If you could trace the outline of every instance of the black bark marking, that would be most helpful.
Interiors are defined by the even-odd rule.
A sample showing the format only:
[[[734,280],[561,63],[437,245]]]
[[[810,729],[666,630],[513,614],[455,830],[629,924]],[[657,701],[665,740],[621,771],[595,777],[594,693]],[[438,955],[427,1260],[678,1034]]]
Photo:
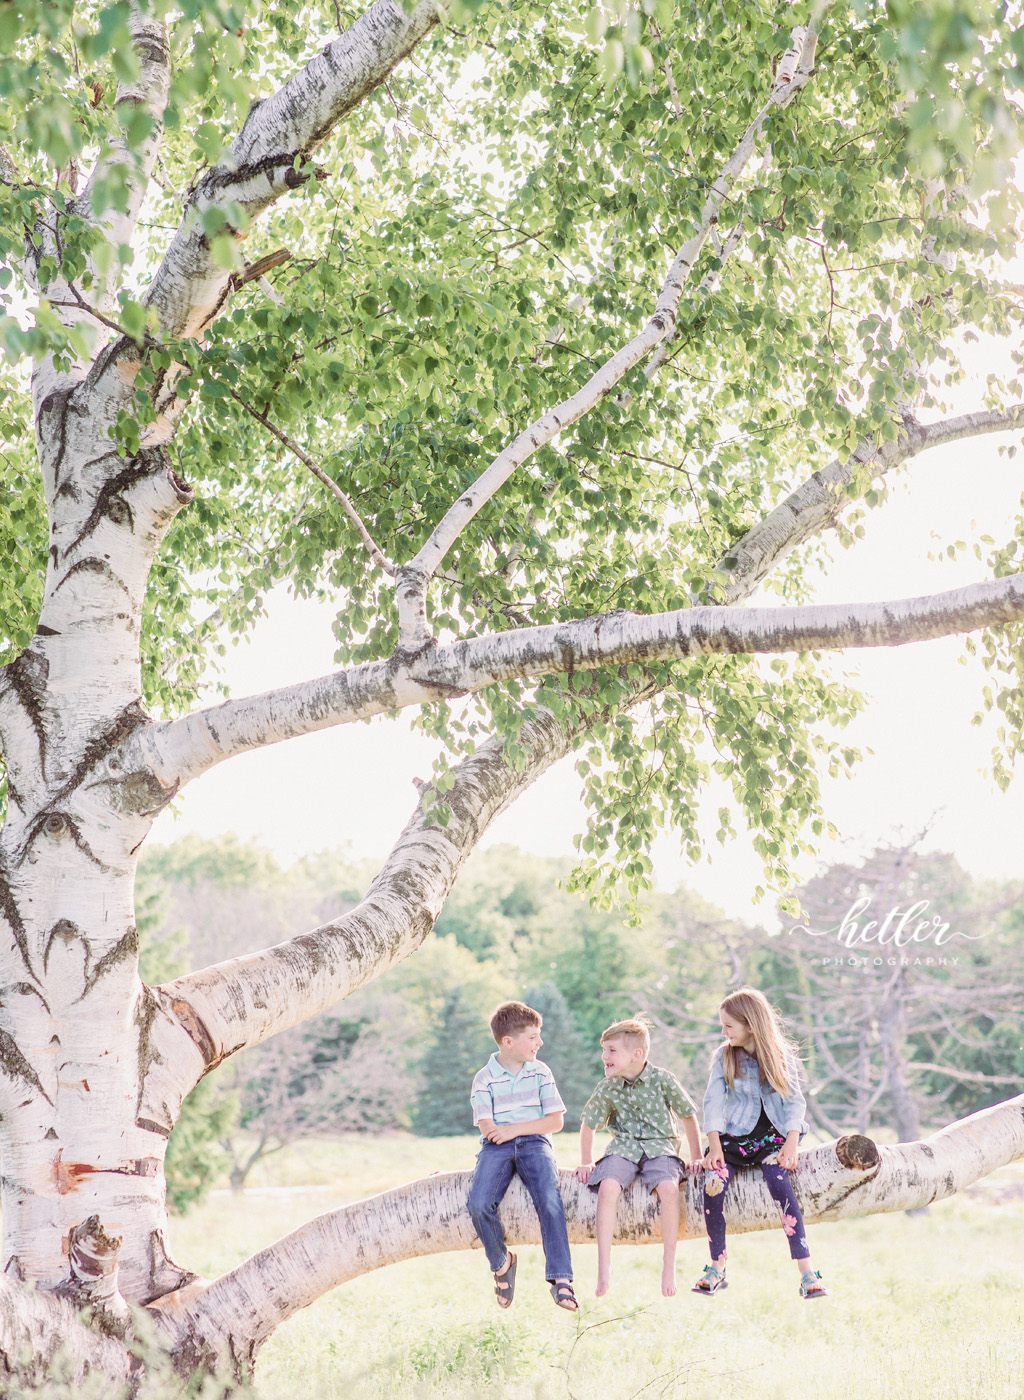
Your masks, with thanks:
[[[153,1024],[159,1009],[158,1001],[149,987],[143,985],[142,994],[136,1005],[134,1019],[139,1034],[138,1049],[138,1084],[136,1102],[136,1126],[145,1126],[168,1137],[172,1128],[154,1124],[140,1117],[149,1071],[154,1063],[162,1063],[162,1057],[152,1044],[151,1033]]]
[[[57,629],[54,629],[45,624],[40,623],[37,627],[36,631],[36,635],[40,637],[52,637],[61,635]]]
[[[36,995],[49,1015],[50,1010],[47,1000],[39,988],[28,983],[18,982],[0,988],[0,1005],[4,1004],[1,999],[8,993],[19,995]]]
[[[137,929],[132,925],[115,946],[102,956],[91,970],[87,972],[84,989],[77,1001],[83,1001],[101,977],[123,962],[131,961],[137,958],[139,946]]]
[[[3,676],[28,717],[37,736],[41,761],[45,763],[47,744],[43,704],[49,671],[48,660],[28,648],[3,669]]]
[[[129,464],[101,487],[89,516],[75,540],[64,549],[65,558],[95,530],[104,516],[113,520],[115,524],[126,524],[134,531],[134,513],[130,505],[123,495],[139,482],[164,471],[166,463],[162,452],[149,449],[144,449],[130,460]],[[119,512],[126,512],[126,519],[118,519]]]
[[[10,1078],[27,1084],[34,1089],[53,1107],[52,1101],[42,1085],[34,1069],[25,1057],[11,1035],[0,1028],[0,1071],[6,1073]]]
[[[77,823],[67,812],[47,809],[39,814],[32,825],[19,855],[17,864],[21,866],[38,837],[42,834],[59,841],[64,835],[69,834],[77,848],[94,864],[102,871],[106,872],[109,868],[93,851],[84,838]]]
[[[151,1289],[150,1294],[139,1299],[140,1303],[146,1305],[167,1294],[176,1291],[197,1279],[198,1275],[177,1265],[168,1255],[163,1232],[155,1229],[149,1236],[149,1273]]]
[[[44,1140],[57,1140],[58,1135],[53,1127],[51,1125],[44,1136]]]
[[[57,451],[53,463],[54,487],[58,488],[60,484],[60,472],[67,449],[67,418],[75,385],[70,388],[53,391],[44,399],[40,407],[40,428],[45,418],[52,414],[56,415],[56,423],[48,428],[48,432],[55,432]]]
[[[4,1274],[12,1276],[22,1283],[26,1282],[26,1274],[18,1256],[12,1255],[8,1261],[4,1269]]]
[[[165,1139],[169,1138],[171,1132],[171,1128],[157,1122],[139,1117],[137,1117],[134,1125],[142,1130],[151,1132]]]
[[[8,805],[13,804],[24,812],[24,803],[18,789],[12,780],[9,770],[6,775],[6,792]]]
[[[50,806],[56,806],[79,787],[96,763],[106,756],[112,747],[130,737],[135,731],[149,722],[149,718],[143,709],[140,701],[133,701],[121,711],[109,727],[86,744],[83,754],[70,778],[51,800]]]
[[[94,557],[89,557],[73,564],[53,590],[55,595],[75,574],[82,572],[89,572],[98,574],[106,578],[122,590],[130,600],[131,593],[124,581],[117,575],[106,562]]]
[[[176,796],[180,786],[180,780],[176,780],[170,787],[164,787],[152,772],[145,770],[138,770],[119,777],[106,777],[88,785],[88,789],[107,785],[111,790],[111,803],[122,813],[146,816],[155,816]]]
[[[43,964],[44,972],[48,971],[48,961],[53,943],[58,938],[65,943],[69,943],[78,938],[83,938],[77,925],[69,920],[62,918],[53,925],[48,935],[43,954]],[[86,959],[88,964],[89,951],[86,944]]]
[[[15,898],[5,875],[0,872],[0,911],[10,928],[27,970],[32,977],[36,978],[29,953],[26,931]]]
[[[214,1040],[204,1022],[195,1011],[191,1004],[183,999],[174,999],[171,1004],[171,1008],[183,1028],[198,1048],[208,1070],[214,1068],[224,1057],[218,1054]]]

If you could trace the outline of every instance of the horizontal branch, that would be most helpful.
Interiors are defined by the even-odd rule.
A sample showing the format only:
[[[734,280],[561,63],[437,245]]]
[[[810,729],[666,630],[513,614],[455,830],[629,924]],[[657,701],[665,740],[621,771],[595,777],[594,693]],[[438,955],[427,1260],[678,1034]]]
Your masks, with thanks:
[[[204,1288],[176,1301],[173,1295],[153,1306],[159,1325],[173,1349],[176,1338],[188,1338],[217,1356],[239,1341],[258,1347],[286,1318],[343,1282],[405,1259],[480,1247],[466,1207],[471,1172],[439,1174],[320,1216]],[[999,1167],[1024,1157],[1024,1095],[952,1124],[924,1141],[879,1147],[862,1136],[802,1152],[793,1183],[808,1225],[871,1214],[918,1209],[945,1198]],[[744,1172],[731,1183],[725,1207],[729,1231],[746,1232],[779,1228],[779,1212],[759,1172]],[[615,1239],[630,1244],[657,1243],[661,1238],[657,1200],[636,1183],[620,1197]],[[595,1237],[596,1195],[563,1170],[560,1185],[572,1243],[591,1242]],[[516,1180],[501,1206],[501,1218],[510,1245],[539,1244],[539,1224],[524,1187]],[[679,1238],[706,1239],[700,1176],[685,1183]]]
[[[281,196],[305,181],[300,168],[340,122],[370,94],[440,21],[439,0],[424,0],[408,15],[399,0],[378,0],[351,27],[322,50],[275,94],[253,106],[226,159],[199,181],[147,295],[147,304],[156,307],[161,333],[172,338],[196,337],[215,317],[229,295],[233,275],[217,263],[204,228],[204,216],[235,203],[251,224]]]
[[[460,697],[509,680],[634,664],[642,665],[716,654],[779,654],[814,650],[897,646],[1016,622],[1024,618],[1024,575],[1017,574],[936,594],[892,601],[764,608],[702,606],[654,615],[621,612],[546,626],[490,634],[431,649],[409,662],[396,658],[354,666],[338,673],[252,697],[231,700],[178,720],[147,727],[130,741],[162,783],[183,785],[230,756],[297,736],[444,697]]]

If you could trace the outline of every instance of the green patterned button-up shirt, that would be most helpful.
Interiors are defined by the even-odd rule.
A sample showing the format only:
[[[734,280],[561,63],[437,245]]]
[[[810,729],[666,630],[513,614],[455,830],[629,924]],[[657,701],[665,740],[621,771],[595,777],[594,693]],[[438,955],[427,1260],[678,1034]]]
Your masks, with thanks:
[[[608,1078],[598,1085],[583,1109],[580,1122],[596,1130],[608,1127],[614,1134],[606,1152],[638,1162],[643,1155],[652,1158],[662,1155],[681,1156],[681,1140],[672,1116],[673,1111],[681,1120],[696,1115],[694,1105],[678,1080],[668,1071],[647,1063],[633,1081],[620,1076]]]

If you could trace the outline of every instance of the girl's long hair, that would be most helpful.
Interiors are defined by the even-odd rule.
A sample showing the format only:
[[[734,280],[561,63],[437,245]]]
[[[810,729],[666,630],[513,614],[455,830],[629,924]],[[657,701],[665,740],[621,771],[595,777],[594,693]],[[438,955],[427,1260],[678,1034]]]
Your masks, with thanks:
[[[796,1086],[792,1084],[788,1060],[789,1055],[798,1055],[798,1046],[787,1036],[778,1014],[760,991],[753,988],[744,987],[727,996],[720,1004],[719,1010],[749,1027],[754,1043],[754,1054],[758,1063],[761,1083],[769,1082],[775,1090],[784,1096],[788,1096]],[[728,1089],[733,1087],[737,1070],[737,1051],[726,1041],[723,1052],[723,1069]]]

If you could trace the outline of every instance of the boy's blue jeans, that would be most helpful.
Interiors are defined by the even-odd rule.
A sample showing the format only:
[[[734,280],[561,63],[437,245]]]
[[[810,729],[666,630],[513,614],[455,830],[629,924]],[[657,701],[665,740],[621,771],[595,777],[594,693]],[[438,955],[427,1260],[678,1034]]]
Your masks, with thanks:
[[[557,1170],[552,1147],[540,1134],[518,1136],[503,1144],[484,1142],[478,1155],[468,1198],[468,1208],[493,1273],[503,1268],[507,1254],[504,1233],[498,1215],[498,1206],[506,1193],[514,1173],[520,1176],[534,1204],[538,1216],[545,1255],[546,1278],[550,1281],[573,1278],[563,1203],[559,1192]]]

